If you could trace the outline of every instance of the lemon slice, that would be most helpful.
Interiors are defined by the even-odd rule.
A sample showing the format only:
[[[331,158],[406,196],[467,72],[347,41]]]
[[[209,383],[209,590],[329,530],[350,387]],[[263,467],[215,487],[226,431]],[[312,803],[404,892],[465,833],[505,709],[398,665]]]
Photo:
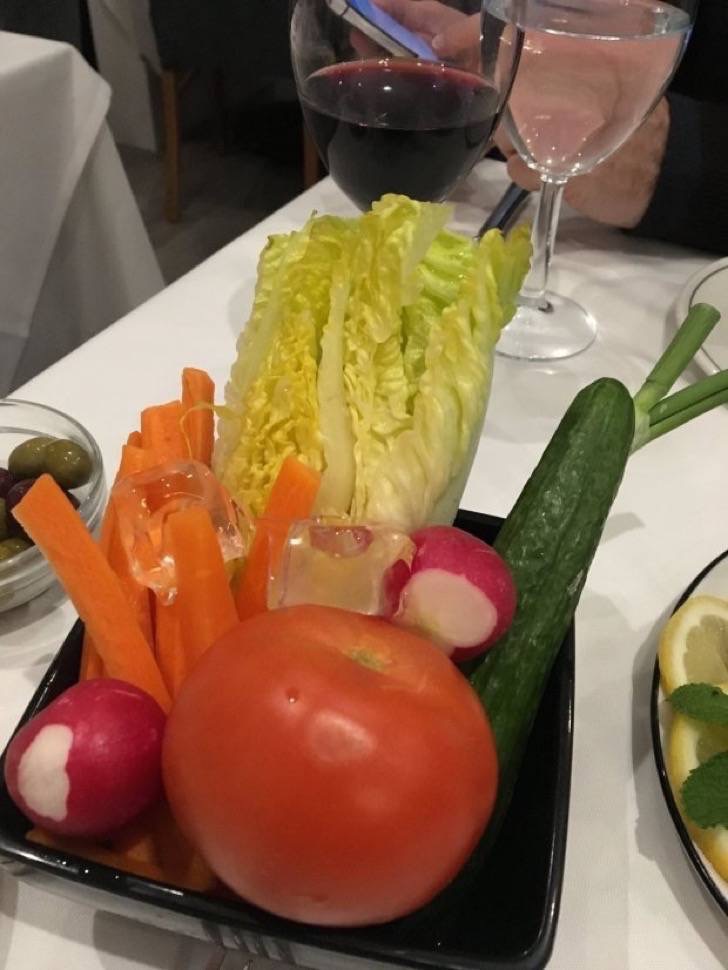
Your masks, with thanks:
[[[716,826],[706,829],[699,828],[686,817],[683,809],[680,788],[691,771],[714,754],[728,750],[728,727],[706,724],[695,720],[675,712],[670,729],[667,748],[667,774],[677,803],[691,837],[723,879],[728,881],[728,827]],[[722,689],[728,691],[728,684],[721,684]]]
[[[718,684],[728,682],[728,601],[712,596],[697,596],[689,598],[670,619],[661,633],[659,648],[659,664],[663,689],[668,695],[678,687],[686,683],[695,682]]]

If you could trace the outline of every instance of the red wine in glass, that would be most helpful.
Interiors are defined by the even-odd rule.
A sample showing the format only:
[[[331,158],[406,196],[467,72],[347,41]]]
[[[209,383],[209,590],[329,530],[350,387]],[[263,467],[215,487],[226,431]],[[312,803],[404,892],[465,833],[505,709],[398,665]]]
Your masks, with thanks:
[[[301,103],[306,121],[332,178],[357,206],[364,209],[386,192],[401,193],[422,201],[444,200],[483,154],[496,123],[502,99],[498,92],[478,75],[454,67],[402,58],[340,62],[311,73],[300,89]]]

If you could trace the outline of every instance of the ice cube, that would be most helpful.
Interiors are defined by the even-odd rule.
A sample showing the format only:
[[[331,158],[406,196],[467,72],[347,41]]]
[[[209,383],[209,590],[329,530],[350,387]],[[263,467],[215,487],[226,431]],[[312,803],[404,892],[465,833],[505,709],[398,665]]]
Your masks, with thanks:
[[[225,562],[240,558],[246,552],[248,535],[251,525],[249,516],[234,505],[227,493],[206,465],[193,459],[164,463],[152,469],[121,478],[112,489],[111,498],[116,508],[120,538],[136,580],[151,589],[164,604],[172,602],[176,594],[176,578],[174,560],[165,535],[165,521],[171,513],[194,504],[204,505],[210,514]]]
[[[408,577],[415,547],[409,536],[400,530],[386,525],[353,524],[340,520],[317,518],[295,521],[289,530],[276,572],[269,578],[269,608],[306,604],[326,605],[372,615],[391,615],[396,609],[399,590],[393,587],[403,585],[402,577]]]

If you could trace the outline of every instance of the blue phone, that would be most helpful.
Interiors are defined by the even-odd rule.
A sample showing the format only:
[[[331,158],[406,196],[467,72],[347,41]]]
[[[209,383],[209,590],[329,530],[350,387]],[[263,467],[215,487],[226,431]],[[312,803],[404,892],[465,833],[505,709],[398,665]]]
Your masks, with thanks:
[[[395,55],[415,57],[422,60],[439,62],[440,58],[422,38],[408,30],[396,20],[378,7],[370,0],[327,0],[328,6],[352,26]]]

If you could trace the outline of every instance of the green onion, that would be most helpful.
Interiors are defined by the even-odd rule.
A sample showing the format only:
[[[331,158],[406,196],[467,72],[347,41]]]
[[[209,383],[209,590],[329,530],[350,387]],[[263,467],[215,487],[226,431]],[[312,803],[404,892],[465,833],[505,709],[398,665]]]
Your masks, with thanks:
[[[632,448],[633,452],[649,442],[710,409],[728,402],[728,372],[723,370],[665,398],[675,382],[692,360],[695,354],[721,317],[716,307],[701,303],[692,307],[679,329],[634,398],[635,412],[635,433]]]

